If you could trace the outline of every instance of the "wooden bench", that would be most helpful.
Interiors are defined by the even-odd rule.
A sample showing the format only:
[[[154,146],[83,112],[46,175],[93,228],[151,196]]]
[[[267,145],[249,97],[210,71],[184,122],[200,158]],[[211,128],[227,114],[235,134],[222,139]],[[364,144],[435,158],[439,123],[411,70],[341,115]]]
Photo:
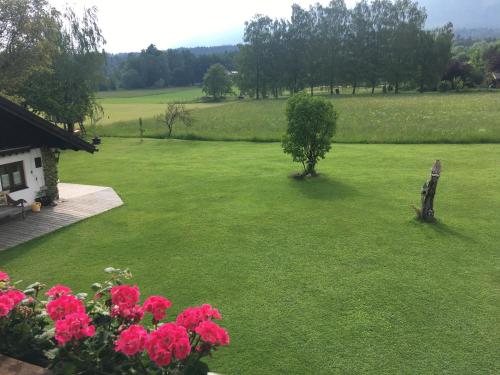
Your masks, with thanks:
[[[9,194],[4,192],[0,192],[0,219],[6,218],[20,214],[21,214],[24,220],[25,216],[25,205],[28,203],[24,199],[16,200],[12,199]]]

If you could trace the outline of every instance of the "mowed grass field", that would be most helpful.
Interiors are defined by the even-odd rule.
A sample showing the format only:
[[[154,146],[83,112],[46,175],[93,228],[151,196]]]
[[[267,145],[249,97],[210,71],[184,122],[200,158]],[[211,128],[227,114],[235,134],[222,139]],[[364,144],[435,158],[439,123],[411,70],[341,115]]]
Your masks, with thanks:
[[[491,92],[456,93],[447,94],[431,93],[426,94],[374,95],[360,95],[355,97],[344,95],[332,99],[339,116],[337,133],[335,137],[336,142],[349,143],[500,143],[500,93]],[[214,104],[194,104],[192,111],[194,122],[191,127],[178,126],[174,132],[174,137],[182,139],[280,141],[286,127],[285,111],[286,99],[274,100],[270,99],[261,101],[248,100]],[[111,113],[111,119],[97,128],[97,134],[104,136],[138,137],[137,113],[150,113],[150,117],[143,115],[147,137],[160,138],[165,136],[166,132],[163,126],[153,119],[153,112],[161,113],[166,106],[161,104],[132,102],[120,105],[122,109]],[[140,111],[141,106],[145,112]],[[114,122],[118,117],[120,121]]]
[[[187,87],[183,88],[158,89],[136,90],[124,90],[104,92],[99,92],[97,98],[104,110],[104,116],[100,122],[101,125],[108,125],[114,123],[132,120],[137,121],[139,117],[146,118],[151,118],[164,111],[166,104],[172,102],[186,103],[187,107],[191,109],[205,108],[208,105],[202,103],[198,103],[203,95],[202,91],[200,87]]]
[[[500,145],[336,145],[318,169],[322,176],[313,180],[298,181],[287,177],[299,167],[283,154],[278,144],[162,140],[105,138],[98,154],[66,152],[61,155],[60,178],[65,182],[112,186],[126,202],[124,206],[0,254],[0,268],[26,284],[32,281],[69,284],[74,290],[90,292],[90,284],[105,277],[101,270],[107,266],[130,267],[144,295],[163,294],[175,302],[170,317],[189,306],[206,302],[221,308],[232,344],[207,361],[213,371],[227,374],[500,374],[500,230]],[[435,159],[443,160],[443,172],[435,201],[439,224],[427,225],[415,221],[411,205],[419,202],[420,189]]]

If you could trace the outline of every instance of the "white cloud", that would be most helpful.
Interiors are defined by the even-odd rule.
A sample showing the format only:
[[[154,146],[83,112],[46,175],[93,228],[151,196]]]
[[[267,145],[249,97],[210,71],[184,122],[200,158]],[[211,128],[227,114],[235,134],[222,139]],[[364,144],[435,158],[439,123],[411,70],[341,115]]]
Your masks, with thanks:
[[[297,3],[303,6],[308,6],[319,1],[315,0],[215,0],[211,1],[197,0],[54,0],[48,1],[60,10],[66,3],[78,10],[84,7],[98,6],[100,24],[107,41],[106,49],[111,52],[122,52],[139,51],[151,43],[155,44],[160,49],[182,46],[226,44],[237,42],[245,21],[258,13],[268,15],[272,17],[289,17],[292,3]],[[345,2],[351,6],[357,1],[349,0]],[[330,0],[321,0],[320,3],[327,4]]]

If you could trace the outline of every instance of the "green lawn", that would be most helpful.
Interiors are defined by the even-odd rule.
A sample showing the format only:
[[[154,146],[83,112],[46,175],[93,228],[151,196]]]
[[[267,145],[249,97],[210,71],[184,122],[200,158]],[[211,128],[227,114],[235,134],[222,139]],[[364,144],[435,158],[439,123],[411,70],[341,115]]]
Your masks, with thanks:
[[[207,104],[199,102],[201,97],[204,95],[200,87],[185,87],[181,88],[156,89],[140,90],[123,90],[104,92],[100,92],[97,97],[98,101],[104,110],[104,116],[99,124],[102,125],[108,125],[114,123],[132,121],[135,126],[139,117],[148,118],[153,122],[152,118],[165,111],[166,103],[173,102],[178,102],[185,103],[189,109],[212,108],[217,106],[213,104]]]
[[[98,92],[97,99],[103,104],[134,104],[138,103],[149,104],[163,104],[169,102],[191,102],[196,101],[204,95],[200,87],[182,87],[180,88],[152,89],[138,90],[122,90],[102,92]]]
[[[28,282],[35,279],[48,283],[67,283],[77,290],[88,291],[91,283],[103,277],[101,271],[105,266],[131,267],[144,294],[162,293],[174,301],[173,314],[191,305],[207,302],[221,308],[233,342],[209,361],[212,370],[225,374],[500,374],[500,251],[500,173],[500,145],[335,145],[332,153],[318,166],[322,176],[316,180],[296,181],[287,176],[297,168],[276,144],[144,140],[106,138],[100,152],[94,155],[70,152],[61,155],[61,181],[113,186],[125,201],[125,206],[0,254],[0,269]],[[436,157],[444,162],[436,203],[439,225],[425,225],[414,220],[411,205],[418,203],[420,189]]]
[[[431,93],[427,94],[375,95],[362,95],[354,97],[346,95],[332,99],[339,114],[338,129],[335,139],[337,142],[356,143],[500,143],[500,94],[493,92],[473,92],[460,94],[445,94]],[[191,128],[177,127],[174,137],[188,139],[280,141],[286,126],[284,111],[286,100],[270,100],[260,101],[246,100],[239,102],[230,102],[217,105],[206,104],[193,110],[194,124]],[[98,128],[98,134],[106,136],[138,137],[137,115],[129,117],[125,115],[118,121],[109,120]],[[165,136],[165,129],[154,120],[145,118],[146,136],[156,138]],[[130,104],[134,108],[132,112],[136,114],[140,107],[153,104]],[[127,105],[122,104],[122,114],[127,111]],[[161,105],[155,112],[162,112]]]

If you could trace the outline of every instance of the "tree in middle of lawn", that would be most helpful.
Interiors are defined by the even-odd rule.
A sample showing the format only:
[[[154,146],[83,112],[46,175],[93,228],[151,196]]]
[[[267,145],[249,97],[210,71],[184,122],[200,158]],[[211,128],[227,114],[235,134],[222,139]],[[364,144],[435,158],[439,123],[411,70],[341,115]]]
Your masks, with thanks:
[[[230,76],[225,67],[221,64],[214,64],[209,68],[204,77],[203,86],[203,91],[206,95],[211,96],[214,100],[218,100],[228,94],[232,93],[232,81]]]
[[[287,132],[283,139],[282,144],[285,153],[292,155],[294,161],[302,163],[304,169],[301,176],[317,176],[316,169],[316,165],[320,159],[325,159],[326,153],[330,151],[332,140],[335,130],[337,115],[334,109],[332,102],[322,97],[312,97],[303,92],[295,95],[288,99],[286,109],[286,115],[288,123]]]

